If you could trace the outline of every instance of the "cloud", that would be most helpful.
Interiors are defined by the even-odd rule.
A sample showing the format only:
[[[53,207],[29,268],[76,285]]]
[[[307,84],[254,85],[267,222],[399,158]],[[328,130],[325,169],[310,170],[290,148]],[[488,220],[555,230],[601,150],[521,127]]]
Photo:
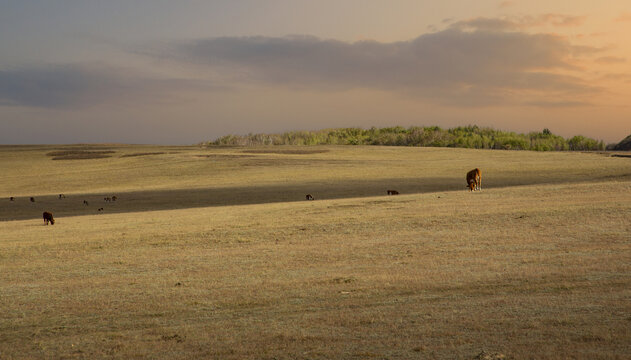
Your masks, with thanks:
[[[613,56],[603,56],[605,57],[600,57],[594,60],[596,62],[602,64],[615,64],[624,63],[626,62],[626,58]]]
[[[583,79],[577,59],[600,52],[597,48],[572,44],[568,38],[552,34],[527,32],[519,28],[541,21],[556,24],[568,24],[577,21],[574,17],[544,15],[527,19],[477,18],[448,24],[446,29],[429,33],[407,41],[389,42],[365,41],[349,42],[305,36],[270,37],[262,36],[240,37],[220,37],[176,42],[142,52],[146,56],[160,59],[159,63],[178,71],[178,77],[157,76],[141,71],[117,68],[101,64],[63,64],[0,70],[0,105],[14,105],[51,108],[66,108],[83,107],[116,101],[156,101],[189,93],[199,93],[249,85],[321,92],[364,89],[388,92],[430,103],[452,106],[499,106],[531,104],[550,104],[545,99],[553,97],[556,103],[572,104],[585,101],[600,90]],[[598,61],[619,62],[619,58],[602,56]]]
[[[603,80],[612,81],[622,82],[627,83],[631,83],[631,74],[625,73],[610,73],[603,76],[602,77]]]
[[[478,17],[473,19],[463,20],[451,24],[451,28],[452,28],[464,31],[482,30],[487,31],[495,31],[518,30],[521,26],[519,23],[509,19],[503,18],[494,18]]]
[[[4,104],[40,107],[62,108],[72,106],[89,105],[99,102],[99,99],[109,98],[127,93],[139,85],[136,80],[124,76],[118,71],[108,68],[74,64],[64,64],[6,70],[0,70],[0,102]]]
[[[582,25],[587,17],[581,16],[573,16],[549,13],[535,16],[528,15],[518,16],[507,16],[499,18],[478,17],[470,19],[454,22],[450,27],[462,30],[475,30],[498,31],[516,31],[545,26],[566,27],[573,27]]]
[[[589,102],[567,101],[543,100],[538,101],[526,102],[523,104],[525,105],[537,107],[544,108],[560,108],[579,107],[591,105]]]
[[[626,13],[623,13],[619,16],[615,18],[615,21],[620,22],[631,22],[631,13],[624,12]]]
[[[554,26],[565,27],[573,27],[580,26],[586,21],[586,16],[571,16],[559,14],[545,14],[537,18],[536,16],[533,20],[532,24],[533,26],[543,24],[550,24]]]
[[[233,81],[278,86],[326,90],[364,88],[392,91],[449,105],[482,106],[520,102],[520,94],[528,94],[530,102],[537,102],[536,96],[567,96],[572,98],[594,92],[595,88],[577,76],[559,75],[557,71],[576,72],[575,57],[586,52],[597,51],[593,48],[574,46],[564,37],[548,34],[530,34],[525,32],[507,31],[512,25],[504,20],[490,19],[478,19],[468,22],[469,29],[463,29],[460,22],[444,30],[420,36],[410,41],[384,43],[373,41],[345,42],[306,36],[274,37],[225,37],[202,39],[174,45],[168,55],[180,61],[189,62],[210,70],[233,75]]]
[[[163,98],[178,89],[212,88],[206,84],[202,84],[194,80],[161,78],[147,75],[137,71],[93,64],[55,64],[6,70],[0,70],[0,105],[41,107],[42,108],[69,108],[86,107],[114,101],[131,101]]]
[[[502,1],[498,6],[498,8],[502,9],[511,7],[515,5],[514,1]]]

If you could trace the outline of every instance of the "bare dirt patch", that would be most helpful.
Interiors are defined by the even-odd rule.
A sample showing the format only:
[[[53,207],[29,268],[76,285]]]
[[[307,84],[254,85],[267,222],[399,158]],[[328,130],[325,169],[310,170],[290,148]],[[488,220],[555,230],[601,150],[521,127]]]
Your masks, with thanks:
[[[209,154],[207,155],[194,155],[195,157],[204,158],[215,159],[219,160],[224,159],[247,158],[253,158],[256,156],[250,155],[243,155],[223,154]]]
[[[153,155],[161,155],[166,153],[164,152],[141,152],[143,153],[139,153],[125,154],[120,156],[121,158],[128,157],[150,156]]]
[[[59,151],[53,151],[46,154],[48,156],[52,157],[52,160],[82,160],[91,159],[108,158],[112,156],[115,152],[110,150],[106,151],[97,151],[75,150],[61,150]]]
[[[331,151],[327,149],[257,149],[255,150],[246,150],[242,151],[243,153],[266,154],[310,154],[325,153]]]
[[[66,150],[78,150],[93,151],[112,150],[118,147],[120,147],[120,145],[115,145],[93,144],[76,144],[74,145],[63,145],[54,149],[59,151]]]

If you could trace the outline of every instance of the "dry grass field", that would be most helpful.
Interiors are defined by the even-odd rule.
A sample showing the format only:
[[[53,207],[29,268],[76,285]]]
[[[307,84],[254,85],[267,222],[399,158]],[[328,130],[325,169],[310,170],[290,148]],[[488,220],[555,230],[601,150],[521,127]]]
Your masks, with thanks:
[[[110,145],[0,146],[0,359],[188,358],[253,359],[473,359],[483,351],[503,354],[508,359],[631,359],[631,159],[592,153],[553,153],[390,147],[279,147],[252,149]],[[471,193],[465,188],[465,173],[475,166],[482,169],[482,191]],[[45,226],[40,214],[46,210],[55,213],[55,226]],[[402,195],[386,196],[387,189],[397,189]],[[303,200],[308,192],[317,200]],[[103,201],[115,195],[118,201]]]

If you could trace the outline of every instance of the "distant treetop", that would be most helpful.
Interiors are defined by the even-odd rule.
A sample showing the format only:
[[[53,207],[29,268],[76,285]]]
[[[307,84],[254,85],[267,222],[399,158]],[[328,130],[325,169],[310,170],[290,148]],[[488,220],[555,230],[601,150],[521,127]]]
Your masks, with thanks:
[[[399,146],[450,147],[464,148],[551,151],[578,150],[582,151],[605,150],[605,144],[601,141],[578,135],[568,139],[552,134],[550,130],[546,128],[539,132],[531,132],[527,134],[521,134],[496,130],[491,128],[474,125],[445,129],[436,126],[422,127],[414,126],[406,128],[400,126],[380,128],[373,127],[368,129],[356,128],[337,128],[312,131],[296,131],[277,134],[265,134],[229,135],[201,144],[207,146],[249,146],[272,145],[376,145]],[[628,140],[631,146],[631,135]]]

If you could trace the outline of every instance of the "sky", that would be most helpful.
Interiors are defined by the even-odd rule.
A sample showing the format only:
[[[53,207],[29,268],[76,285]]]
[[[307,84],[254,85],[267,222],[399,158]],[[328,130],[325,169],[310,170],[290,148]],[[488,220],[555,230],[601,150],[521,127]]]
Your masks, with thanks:
[[[449,127],[475,125],[524,133],[546,129],[565,137],[583,135],[614,144],[631,133],[631,4],[626,0],[510,0],[310,0],[130,0],[0,0],[0,144],[123,143],[168,144],[195,144],[229,134],[267,133],[340,127],[431,126]]]

